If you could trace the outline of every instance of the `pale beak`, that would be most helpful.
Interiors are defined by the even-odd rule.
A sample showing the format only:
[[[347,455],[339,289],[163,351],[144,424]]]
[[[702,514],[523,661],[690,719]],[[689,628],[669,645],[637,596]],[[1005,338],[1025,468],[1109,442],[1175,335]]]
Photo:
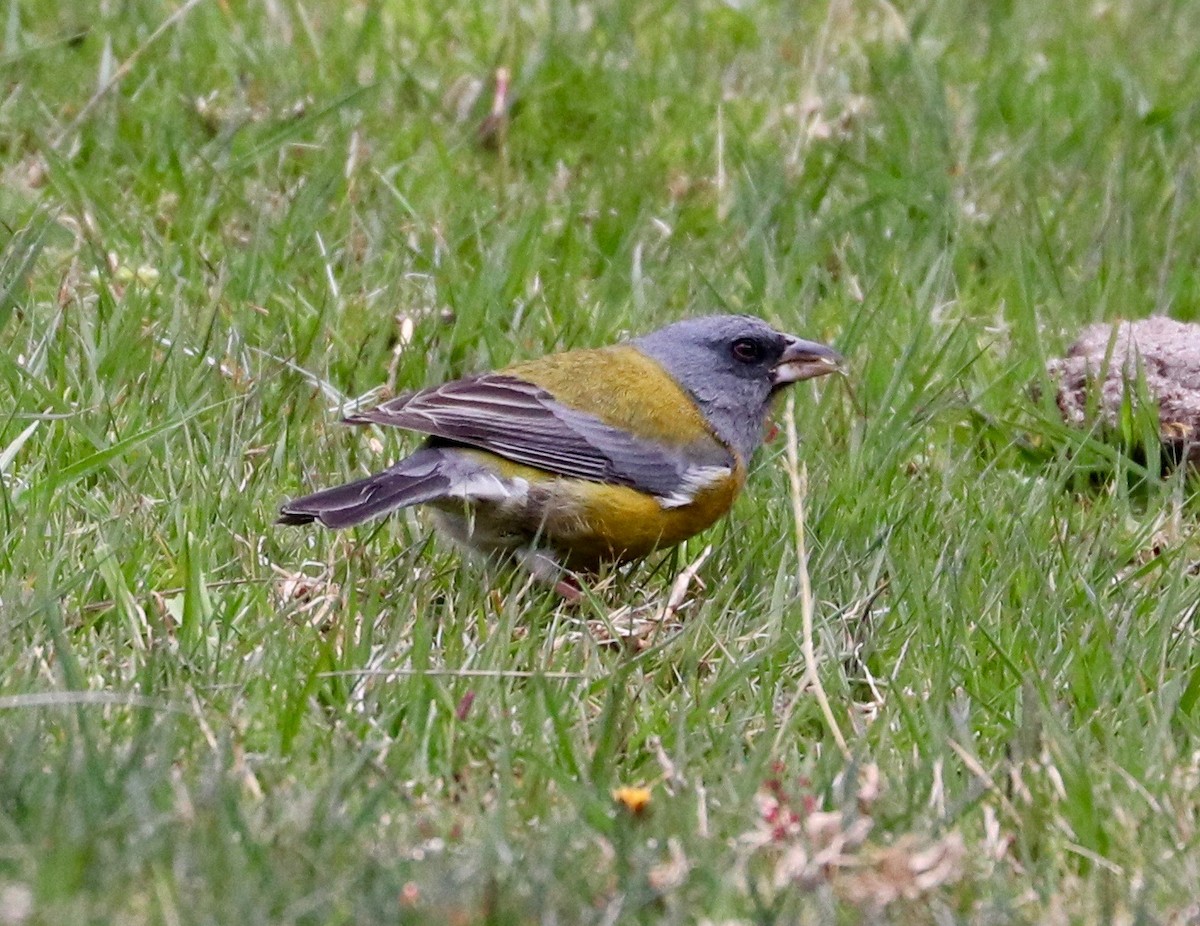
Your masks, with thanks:
[[[789,338],[787,345],[774,371],[773,386],[779,387],[792,383],[829,374],[841,370],[843,362],[842,356],[832,348],[818,343],[795,338]]]

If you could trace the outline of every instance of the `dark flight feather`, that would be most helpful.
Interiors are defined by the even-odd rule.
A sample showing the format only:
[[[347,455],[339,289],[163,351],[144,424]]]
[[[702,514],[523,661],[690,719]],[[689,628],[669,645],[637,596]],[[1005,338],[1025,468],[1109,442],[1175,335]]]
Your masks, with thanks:
[[[661,446],[603,422],[598,417],[566,407],[543,388],[505,374],[482,374],[403,396],[377,407],[348,417],[347,423],[396,426],[446,441],[485,450],[519,464],[534,467],[560,476],[626,486],[662,498],[690,497],[697,488],[696,462],[679,449]],[[706,466],[733,467],[732,455],[722,453],[723,459],[706,461]]]
[[[324,490],[287,502],[282,508],[278,523],[290,525],[308,524],[316,519],[329,528],[343,528],[360,523],[385,512],[446,497],[452,488],[451,479],[454,473],[445,466],[445,452],[432,448],[423,448],[385,471],[351,483]]]

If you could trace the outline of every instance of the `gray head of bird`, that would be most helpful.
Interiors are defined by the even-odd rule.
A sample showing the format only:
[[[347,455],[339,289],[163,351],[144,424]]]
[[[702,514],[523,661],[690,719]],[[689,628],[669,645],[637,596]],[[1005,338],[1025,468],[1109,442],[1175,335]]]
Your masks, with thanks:
[[[839,371],[844,360],[838,352],[825,345],[780,332],[761,319],[745,315],[712,315],[683,320],[635,339],[632,344],[661,365],[683,389],[689,393],[718,436],[747,460],[761,443],[764,426],[774,396],[789,384]]]

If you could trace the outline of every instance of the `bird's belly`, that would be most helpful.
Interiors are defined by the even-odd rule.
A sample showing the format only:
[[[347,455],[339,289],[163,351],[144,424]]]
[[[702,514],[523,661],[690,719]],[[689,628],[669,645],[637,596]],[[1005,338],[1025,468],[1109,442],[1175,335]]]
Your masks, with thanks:
[[[537,546],[547,548],[572,568],[590,569],[604,562],[634,560],[675,545],[710,526],[729,510],[744,480],[740,467],[697,492],[692,502],[668,508],[652,496],[628,487],[554,477],[504,461],[503,474],[512,490],[504,497],[481,499],[445,499],[434,504],[438,527],[461,544],[488,553],[511,551]]]
[[[435,524],[440,531],[462,545],[486,553],[512,551],[530,546],[535,541],[536,531],[529,529],[526,500],[521,486],[516,486],[511,500],[444,499],[430,504]]]
[[[563,507],[573,512],[572,517],[558,521],[552,513],[547,519],[547,537],[570,565],[585,569],[605,561],[625,561],[638,559],[658,550],[670,548],[707,528],[728,511],[740,487],[739,481],[732,476],[698,493],[693,501],[685,505],[666,508],[655,498],[627,487],[586,483],[570,483],[563,492],[571,500]]]

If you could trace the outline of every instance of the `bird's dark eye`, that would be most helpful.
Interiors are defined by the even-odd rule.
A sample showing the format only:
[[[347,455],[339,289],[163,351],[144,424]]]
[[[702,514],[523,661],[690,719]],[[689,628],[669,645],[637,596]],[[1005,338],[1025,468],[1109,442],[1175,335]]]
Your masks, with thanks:
[[[735,340],[732,346],[732,355],[738,361],[749,364],[758,363],[763,359],[764,353],[762,345],[757,341],[747,338]]]

